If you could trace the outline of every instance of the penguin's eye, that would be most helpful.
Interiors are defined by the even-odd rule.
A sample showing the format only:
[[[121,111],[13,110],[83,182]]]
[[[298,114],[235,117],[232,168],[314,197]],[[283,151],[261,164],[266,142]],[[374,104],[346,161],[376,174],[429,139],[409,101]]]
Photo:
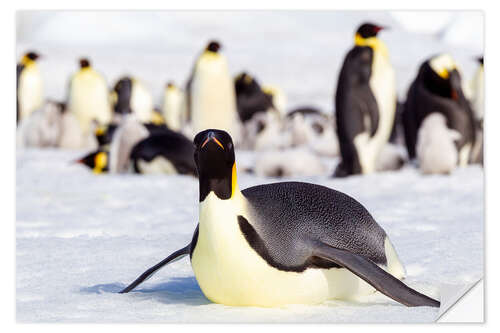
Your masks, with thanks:
[[[258,133],[262,132],[265,128],[266,126],[264,122],[263,121],[259,121],[257,124],[257,133]]]
[[[318,134],[322,134],[324,130],[323,126],[317,123],[314,123],[312,126],[313,130]]]
[[[231,142],[230,141],[227,145],[227,150],[230,151],[231,150],[233,146]]]

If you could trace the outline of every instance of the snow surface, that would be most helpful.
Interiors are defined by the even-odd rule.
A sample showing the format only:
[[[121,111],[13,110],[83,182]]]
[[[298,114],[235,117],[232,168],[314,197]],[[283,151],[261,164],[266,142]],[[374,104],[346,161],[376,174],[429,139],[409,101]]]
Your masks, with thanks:
[[[197,221],[198,181],[188,176],[94,175],[82,166],[70,163],[85,152],[27,149],[16,153],[16,298],[17,320],[23,322],[426,322],[433,321],[439,311],[431,308],[407,308],[378,293],[365,297],[362,302],[331,301],[315,306],[293,305],[275,309],[231,307],[209,303],[197,285],[187,258],[166,267],[132,293],[125,295],[116,293],[149,267],[190,242]],[[477,42],[482,36],[469,36],[460,46],[444,41],[441,34],[419,33],[418,27],[407,32],[389,12],[250,11],[246,12],[100,12],[30,12],[18,13],[18,56],[32,47],[45,56],[40,62],[47,98],[64,99],[68,77],[76,70],[78,57],[87,55],[112,84],[123,74],[136,75],[151,89],[159,106],[165,82],[174,79],[179,85],[185,82],[196,55],[210,38],[218,38],[223,44],[232,75],[246,69],[262,83],[277,85],[286,92],[289,108],[311,104],[331,113],[333,92],[344,55],[352,45],[354,29],[367,19],[393,28],[380,34],[388,46],[397,77],[399,98],[403,99],[420,63],[433,54],[449,51],[463,67],[466,78],[470,78],[477,65],[473,58],[483,52]],[[340,179],[329,178],[337,161],[324,159],[330,169],[323,176],[295,179],[322,184],[345,192],[363,203],[388,234],[408,271],[407,284],[431,296],[439,297],[440,284],[459,285],[473,282],[483,276],[483,170],[476,166],[456,170],[451,176],[423,176],[410,165],[401,171]],[[273,181],[239,172],[240,188]],[[253,165],[255,153],[241,151],[236,154],[240,168]],[[466,20],[454,21],[456,11],[446,27],[461,29]]]
[[[82,166],[70,163],[80,156],[81,152],[46,150],[26,150],[17,152],[16,199],[16,260],[17,320],[21,322],[429,322],[436,318],[438,310],[433,308],[407,308],[378,293],[363,298],[361,302],[329,301],[319,305],[294,305],[278,308],[240,308],[213,304],[205,298],[198,286],[187,258],[167,266],[133,292],[125,295],[117,293],[146,269],[190,242],[197,220],[198,183],[196,178],[184,176],[94,175]],[[438,299],[440,284],[459,285],[474,282],[483,276],[483,170],[476,166],[456,170],[451,176],[423,176],[409,165],[401,171],[338,179],[327,178],[322,176],[296,179],[320,184],[343,191],[360,201],[387,232],[407,270],[406,284]],[[240,188],[277,181],[239,173]],[[252,164],[253,152],[236,152],[240,167]]]

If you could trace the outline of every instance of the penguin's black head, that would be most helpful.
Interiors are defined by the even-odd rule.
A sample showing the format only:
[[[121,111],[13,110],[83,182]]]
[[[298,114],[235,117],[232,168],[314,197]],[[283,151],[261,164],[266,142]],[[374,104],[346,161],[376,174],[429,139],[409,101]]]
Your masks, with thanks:
[[[479,64],[484,65],[484,57],[482,56],[478,57],[475,59],[477,60]]]
[[[26,56],[27,58],[34,61],[38,59],[41,56],[35,52],[31,51],[26,54]]]
[[[101,147],[110,144],[112,140],[112,138],[117,128],[117,124],[111,124],[107,126],[98,126],[95,130],[95,136],[98,142],[100,148]]]
[[[356,33],[358,34],[363,38],[368,38],[377,36],[378,32],[387,28],[370,23],[363,23],[358,29]]]
[[[259,84],[258,83],[252,76],[245,72],[242,72],[236,77],[235,82],[235,91],[237,95],[245,94],[249,95],[251,94],[260,92],[262,90]]]
[[[200,186],[200,203],[204,200],[209,193],[213,191],[218,198],[223,199],[228,199],[232,196],[236,183],[236,179],[235,156],[233,143],[230,135],[226,132],[222,130],[212,129],[208,129],[197,134],[194,140],[195,149],[194,158],[198,171]]]
[[[81,69],[90,67],[90,63],[89,59],[85,58],[81,58],[79,61],[80,67]]]
[[[457,66],[452,57],[447,54],[441,54],[432,57],[424,63],[421,67],[419,75],[425,88],[432,93],[445,98],[450,98],[458,101],[463,94],[461,86],[462,84],[461,76],[457,68]]]
[[[210,41],[206,48],[206,51],[208,51],[212,52],[217,53],[221,47],[220,43],[217,41],[213,41],[215,40],[211,41]]]
[[[76,163],[84,164],[91,169],[94,173],[98,174],[103,172],[107,172],[109,170],[108,163],[108,153],[102,150],[98,150],[91,153],[76,161]]]

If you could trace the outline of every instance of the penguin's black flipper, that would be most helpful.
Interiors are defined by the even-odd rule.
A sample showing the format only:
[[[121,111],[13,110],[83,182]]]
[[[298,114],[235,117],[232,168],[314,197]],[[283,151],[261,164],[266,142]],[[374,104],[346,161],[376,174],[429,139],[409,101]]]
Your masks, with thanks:
[[[16,125],[19,121],[19,82],[20,76],[25,66],[22,64],[17,64],[16,69],[17,74],[16,79]]]
[[[314,246],[313,255],[333,262],[344,267],[371,285],[376,289],[387,296],[409,307],[418,306],[423,306],[440,307],[440,302],[435,300],[412,289],[396,278],[385,271],[370,260],[362,256],[318,242]]]
[[[118,293],[128,293],[140,284],[150,277],[157,271],[168,263],[178,260],[182,258],[190,253],[191,244],[186,245],[188,246],[176,251],[158,263],[147,270],[142,274],[128,286]]]
[[[360,91],[358,94],[354,94],[357,101],[358,107],[362,110],[363,114],[365,114],[369,117],[370,123],[370,128],[368,129],[370,133],[370,137],[374,136],[378,128],[379,124],[379,111],[378,107],[377,102],[374,95],[370,89],[361,89],[360,87]]]

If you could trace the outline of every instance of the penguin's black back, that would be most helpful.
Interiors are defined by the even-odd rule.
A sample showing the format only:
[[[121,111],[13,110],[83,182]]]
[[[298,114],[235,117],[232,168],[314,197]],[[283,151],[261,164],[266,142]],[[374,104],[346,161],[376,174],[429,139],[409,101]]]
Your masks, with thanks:
[[[114,85],[114,90],[117,95],[117,100],[114,106],[114,111],[119,114],[126,114],[132,112],[130,104],[131,100],[133,82],[130,77],[123,77]]]
[[[135,172],[140,172],[137,164],[138,160],[143,160],[149,162],[158,157],[162,157],[171,162],[179,174],[186,174],[197,175],[196,168],[194,161],[194,147],[191,141],[181,134],[171,130],[166,129],[158,133],[153,134],[136,144],[133,148],[130,155],[131,160],[133,163]]]
[[[148,123],[144,124],[144,125],[150,134],[151,135],[162,134],[167,132],[173,132],[164,124],[160,124]]]
[[[414,158],[416,154],[415,148],[419,129],[424,119],[431,113],[438,112],[444,115],[447,121],[447,126],[457,131],[461,134],[461,138],[456,142],[457,148],[460,149],[467,143],[474,144],[475,138],[475,127],[472,109],[469,103],[465,97],[461,88],[461,78],[459,73],[455,70],[450,73],[449,79],[445,80],[438,76],[431,68],[428,60],[422,64],[417,77],[411,85],[408,91],[407,100],[404,107],[403,116],[403,122],[404,126],[406,147],[410,158]],[[452,99],[452,88],[456,95]]]
[[[264,112],[273,107],[272,96],[269,95],[263,92],[262,88],[256,80],[245,73],[242,73],[235,81],[235,89],[238,113],[240,117],[241,121],[245,122],[251,119],[257,112]]]
[[[386,234],[364,207],[354,199],[345,194],[323,186],[313,184],[297,182],[283,182],[256,186],[243,190],[242,193],[250,204],[248,217],[239,217],[240,227],[248,240],[253,240],[251,245],[273,266],[283,270],[294,271],[302,271],[309,267],[329,268],[338,266],[330,262],[323,261],[318,258],[307,261],[310,256],[309,248],[307,244],[311,241],[317,241],[364,256],[379,264],[387,264],[384,245]]]
[[[346,56],[339,76],[335,98],[335,112],[337,132],[342,160],[341,164],[342,174],[346,175],[361,173],[361,168],[355,147],[353,142],[355,137],[359,134],[365,131],[369,131],[370,135],[374,135],[378,126],[379,112],[375,97],[369,85],[371,74],[371,69],[373,58],[373,50],[369,47],[365,47],[355,46]],[[370,128],[365,128],[364,117],[369,117],[371,125]]]
[[[119,125],[115,124],[109,124],[106,129],[104,133],[97,135],[96,133],[96,138],[98,142],[99,147],[102,147],[107,145],[111,143],[113,137],[115,132]]]

